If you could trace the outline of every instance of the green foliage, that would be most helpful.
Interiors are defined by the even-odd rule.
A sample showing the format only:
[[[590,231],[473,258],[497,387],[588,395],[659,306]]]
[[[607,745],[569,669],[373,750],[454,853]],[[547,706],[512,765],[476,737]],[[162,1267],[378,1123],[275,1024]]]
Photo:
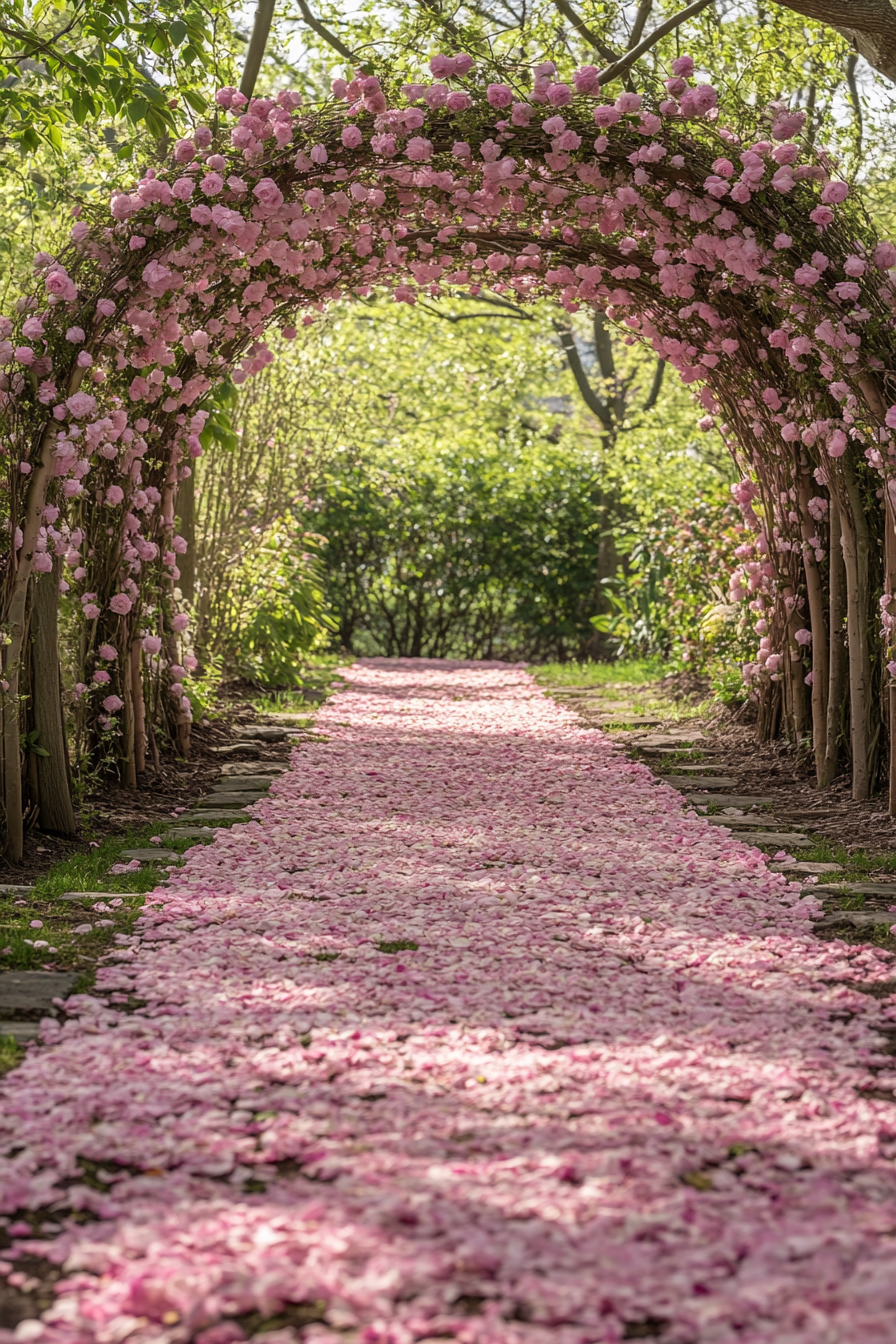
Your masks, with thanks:
[[[601,535],[601,494],[590,462],[551,445],[468,451],[449,445],[420,455],[384,456],[371,449],[348,457],[341,471],[327,474],[314,524],[327,536],[327,592],[339,619],[340,638],[347,649],[385,655],[561,658],[578,653],[589,640]]]
[[[231,632],[231,665],[255,684],[269,688],[294,686],[301,678],[306,654],[326,644],[335,626],[327,611],[319,552],[325,538],[300,530],[292,519],[284,518],[268,530],[243,560],[232,580],[235,622]]]
[[[118,157],[130,157],[132,137],[143,132],[157,139],[179,134],[184,125],[182,108],[185,104],[191,114],[207,115],[212,87],[233,70],[228,57],[220,48],[220,35],[229,33],[229,9],[215,0],[184,5],[173,0],[156,0],[152,6],[117,0],[39,0],[33,5],[20,0],[0,0],[0,126],[6,145],[31,153],[44,144],[61,153],[73,128],[107,120],[125,129]]]
[[[12,1036],[0,1034],[0,1077],[9,1072],[21,1062],[25,1054],[24,1046]]]
[[[665,511],[628,547],[624,567],[604,584],[612,606],[611,614],[594,618],[595,627],[609,635],[622,656],[661,655],[673,666],[704,667],[709,659],[720,656],[731,661],[747,656],[748,638],[743,607],[728,600],[727,587],[734,549],[747,535],[735,509],[720,492],[700,498],[685,512]]]

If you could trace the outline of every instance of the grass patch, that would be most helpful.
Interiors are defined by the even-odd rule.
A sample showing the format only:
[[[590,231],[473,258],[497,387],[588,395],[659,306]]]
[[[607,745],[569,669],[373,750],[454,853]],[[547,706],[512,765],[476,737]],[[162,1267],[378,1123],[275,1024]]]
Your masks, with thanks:
[[[337,960],[340,954],[336,952],[329,952],[322,951],[313,954],[314,959],[323,962],[331,962]]]
[[[113,875],[109,869],[122,859],[122,850],[150,847],[150,837],[166,829],[159,822],[113,837],[108,837],[95,847],[60,862],[36,882],[33,893],[22,896],[0,894],[0,969],[88,969],[114,942],[114,934],[131,934],[147,893],[154,889],[167,875],[168,860],[145,864],[139,870]],[[109,900],[61,901],[62,893],[81,891],[106,893]],[[165,841],[164,847],[181,854],[197,842],[193,839]],[[92,926],[90,933],[75,934],[73,930],[88,923]],[[107,908],[95,910],[97,904]]]
[[[0,1035],[0,1076],[9,1072],[19,1064],[24,1057],[25,1053],[24,1046],[13,1037],[8,1035]]]
[[[662,659],[641,659],[637,660],[620,660],[610,663],[584,662],[548,663],[536,666],[531,664],[529,670],[541,686],[611,686],[618,689],[646,685],[660,680],[665,673],[666,667]]]
[[[378,946],[379,950],[384,953],[396,953],[409,950],[418,950],[418,943],[410,939],[400,939],[389,941],[379,941]]]
[[[847,882],[852,878],[866,878],[876,873],[882,875],[896,873],[896,854],[883,855],[870,853],[864,850],[848,852],[844,845],[821,838],[814,840],[811,848],[800,851],[800,861],[839,863],[846,871],[830,876],[838,882]],[[797,822],[792,823],[796,829],[802,829]]]

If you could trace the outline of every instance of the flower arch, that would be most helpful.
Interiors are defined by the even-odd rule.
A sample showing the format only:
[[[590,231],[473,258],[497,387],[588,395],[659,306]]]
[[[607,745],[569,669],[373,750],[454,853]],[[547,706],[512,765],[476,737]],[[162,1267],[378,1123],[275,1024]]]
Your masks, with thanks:
[[[62,254],[36,256],[33,288],[0,323],[0,402],[10,523],[5,561],[4,782],[10,854],[21,849],[20,703],[30,592],[56,575],[80,602],[84,623],[82,676],[78,689],[95,732],[118,740],[124,778],[133,783],[146,748],[148,712],[186,749],[190,708],[181,686],[191,667],[180,646],[189,618],[176,610],[178,489],[201,450],[203,399],[225,376],[240,382],[272,359],[264,335],[273,325],[289,339],[297,313],[307,321],[331,301],[385,287],[404,303],[451,288],[509,294],[517,302],[548,296],[569,309],[597,304],[635,340],[646,341],[700,392],[706,430],[717,426],[744,471],[736,495],[755,537],[733,560],[732,593],[756,612],[758,655],[749,668],[768,722],[783,712],[795,733],[812,721],[820,782],[832,774],[831,697],[852,686],[852,766],[859,796],[871,786],[873,558],[892,499],[896,408],[887,409],[894,346],[896,246],[878,240],[831,159],[799,139],[804,117],[775,104],[752,135],[722,125],[715,89],[694,82],[690,58],[674,61],[663,97],[604,94],[594,66],[562,83],[550,61],[536,67],[526,87],[485,81],[466,54],[431,61],[432,81],[387,88],[372,74],[334,82],[332,102],[306,111],[293,91],[248,102],[232,88],[219,91],[215,123],[176,143],[168,162],[77,220]],[[888,629],[896,563],[889,543],[881,609]],[[848,675],[840,646],[844,613],[849,617]]]

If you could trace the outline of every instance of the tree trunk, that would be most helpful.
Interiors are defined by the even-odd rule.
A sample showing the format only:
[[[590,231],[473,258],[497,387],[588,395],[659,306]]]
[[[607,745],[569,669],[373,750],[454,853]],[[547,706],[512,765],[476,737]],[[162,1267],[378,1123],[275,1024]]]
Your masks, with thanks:
[[[130,672],[134,719],[134,759],[135,771],[138,776],[146,770],[146,716],[143,690],[141,641],[135,638],[130,645]]]
[[[829,558],[829,663],[826,724],[826,745],[821,786],[826,788],[837,775],[839,748],[839,733],[844,699],[847,694],[846,665],[846,653],[843,636],[843,624],[846,613],[846,580],[841,540],[840,513],[836,498],[832,495],[830,501]]]
[[[870,796],[871,708],[871,669],[867,636],[869,596],[869,536],[858,487],[851,464],[844,458],[841,467],[846,497],[841,503],[840,521],[842,546],[846,578],[846,595],[852,761],[852,796],[855,801],[864,801]]]
[[[274,14],[275,0],[258,0],[253,27],[245,59],[239,91],[251,100],[262,63]]]
[[[896,816],[896,680],[886,673],[884,696],[889,737],[888,778],[888,808],[890,816]],[[885,543],[884,548],[885,566],[884,591],[892,597],[896,592],[896,531],[894,527],[894,516],[888,493],[885,487],[883,516]],[[896,632],[888,631],[885,641],[887,653],[896,641]],[[892,613],[894,605],[892,600],[889,605],[888,615]]]
[[[31,674],[33,723],[37,734],[37,746],[49,754],[35,753],[39,808],[38,822],[41,830],[69,835],[77,832],[77,821],[72,800],[69,762],[62,702],[58,645],[58,561],[52,573],[32,578],[32,665]]]
[[[803,541],[803,560],[812,637],[812,680],[811,707],[813,742],[817,785],[823,787],[827,750],[827,709],[829,672],[828,635],[821,578],[814,551],[808,539],[816,533],[808,509],[809,493],[807,475],[801,472],[800,487],[801,525]]]
[[[180,532],[187,544],[187,550],[179,559],[180,578],[179,583],[182,595],[191,604],[195,596],[196,561],[195,490],[195,473],[191,475],[179,483],[177,502],[180,524]]]

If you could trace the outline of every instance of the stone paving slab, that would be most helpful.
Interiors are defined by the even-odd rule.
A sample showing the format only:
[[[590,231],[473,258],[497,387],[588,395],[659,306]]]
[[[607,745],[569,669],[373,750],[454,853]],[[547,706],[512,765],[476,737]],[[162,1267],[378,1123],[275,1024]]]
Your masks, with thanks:
[[[205,796],[197,801],[196,808],[239,806],[245,806],[258,801],[267,796],[266,791],[257,790],[233,790],[217,792]]]
[[[681,762],[675,761],[674,770],[680,774],[685,775],[691,783],[697,782],[703,773],[725,771],[726,767],[722,765],[717,765],[707,761],[692,764],[687,762]],[[662,749],[662,753],[675,754],[673,749]],[[712,773],[711,777],[715,782],[719,775]],[[649,754],[660,754],[660,749],[656,753]],[[696,748],[692,750],[700,750]]]
[[[744,832],[740,837],[745,841],[752,841],[760,845],[777,845],[782,848],[801,848],[812,847],[813,842],[803,835],[773,832],[752,831],[748,833]]]
[[[40,1030],[40,1022],[24,1022],[4,1020],[0,1019],[0,1036],[9,1036],[21,1044],[37,1038]]]
[[[117,896],[136,895],[140,893],[126,892],[115,892],[85,891],[81,892],[69,891],[56,898],[68,901],[78,901],[88,899],[94,902],[99,901],[107,901]]]
[[[821,863],[809,861],[799,861],[795,860],[769,864],[770,871],[792,873],[800,875],[821,875],[825,873],[843,872],[842,866],[834,863]],[[813,892],[817,890],[813,885],[809,890]]]
[[[722,814],[705,816],[701,818],[713,825],[723,825],[735,830],[744,829],[776,829],[787,830],[787,825],[779,819],[769,815],[757,814],[750,816],[726,816]]]
[[[770,797],[755,795],[717,794],[703,792],[699,793],[686,795],[688,802],[700,805],[715,804],[736,807],[743,807],[773,805],[774,799]]]
[[[814,923],[814,929],[831,928],[845,923],[857,928],[865,928],[896,923],[896,915],[885,912],[844,911],[826,915]]]
[[[847,896],[855,894],[864,895],[892,896],[896,906],[896,883],[884,884],[843,882],[845,883],[834,883],[820,884],[813,887],[813,894],[825,894]]]
[[[0,894],[4,895],[23,896],[27,896],[33,893],[34,889],[34,885],[0,884]]]
[[[652,716],[601,713],[593,715],[587,717],[603,725],[611,724],[632,725],[639,727],[661,726],[664,721],[662,717]]]
[[[53,1010],[53,998],[68,996],[77,978],[77,973],[60,972],[11,970],[0,973],[0,1015],[26,1010]]]
[[[213,746],[209,748],[211,753],[222,756],[237,755],[246,759],[258,759],[260,749],[257,743],[247,741],[219,746]]]
[[[179,817],[180,821],[188,822],[233,821],[247,822],[250,818],[245,811],[227,810],[200,811],[186,812]]]
[[[165,840],[198,839],[213,839],[217,828],[207,827],[182,827],[164,831],[161,838]]]
[[[247,725],[234,729],[236,736],[247,741],[276,742],[284,740],[286,736],[286,730],[272,725]]]
[[[181,856],[177,852],[159,847],[147,847],[130,849],[121,851],[121,857],[131,860],[138,860],[142,862],[167,861],[174,861],[179,860]]]
[[[258,791],[265,792],[279,776],[272,774],[260,774],[256,775],[226,775],[216,782],[214,787],[216,791],[247,792]]]
[[[674,786],[717,788],[727,788],[736,787],[737,781],[731,777],[697,776],[679,775],[662,775],[657,777],[662,781]]]
[[[654,747],[666,747],[672,749],[682,749],[704,738],[704,734],[699,730],[693,730],[685,734],[679,735],[669,733],[665,734],[649,735],[637,740],[634,745],[640,749],[648,749]]]

